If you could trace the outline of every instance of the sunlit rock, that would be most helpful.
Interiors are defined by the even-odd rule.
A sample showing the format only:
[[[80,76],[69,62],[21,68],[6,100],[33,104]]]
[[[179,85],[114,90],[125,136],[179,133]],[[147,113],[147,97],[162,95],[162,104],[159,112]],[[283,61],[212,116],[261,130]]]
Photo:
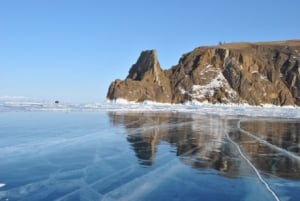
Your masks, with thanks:
[[[155,50],[143,51],[138,60],[130,69],[129,74],[125,80],[116,80],[110,85],[107,98],[111,100],[121,99],[125,99],[129,101],[141,102],[149,100],[158,102],[179,103],[195,100],[202,102],[221,103],[247,103],[251,105],[261,105],[265,104],[284,105],[300,105],[300,72],[299,68],[300,56],[300,40],[291,41],[260,43],[236,43],[224,44],[219,46],[203,47],[197,48],[181,57],[178,64],[167,70],[162,70],[159,64]]]

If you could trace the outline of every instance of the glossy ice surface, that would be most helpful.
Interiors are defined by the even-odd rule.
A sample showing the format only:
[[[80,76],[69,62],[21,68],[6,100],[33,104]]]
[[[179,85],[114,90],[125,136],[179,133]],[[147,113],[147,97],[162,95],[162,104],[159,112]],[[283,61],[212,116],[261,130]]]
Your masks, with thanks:
[[[297,116],[298,111],[294,111],[296,118],[288,117],[262,117],[267,115],[249,116],[216,114],[212,111],[207,113],[191,111],[160,110],[126,111],[123,106],[118,108],[100,109],[94,111],[31,111],[4,109],[0,114],[0,200],[6,201],[20,200],[25,201],[70,200],[68,201],[85,200],[215,200],[277,200],[259,179],[255,171],[247,161],[243,158],[235,145],[231,140],[237,144],[242,152],[250,161],[263,179],[280,200],[299,200],[300,194],[300,122]]]

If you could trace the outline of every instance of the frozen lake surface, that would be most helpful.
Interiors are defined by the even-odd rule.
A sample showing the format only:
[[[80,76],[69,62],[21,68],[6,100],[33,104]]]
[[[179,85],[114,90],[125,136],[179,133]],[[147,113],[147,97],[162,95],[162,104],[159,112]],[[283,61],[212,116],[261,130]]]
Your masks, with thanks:
[[[1,103],[0,108],[0,201],[36,201],[117,200],[232,200],[270,200],[295,201],[300,199],[300,110],[296,108],[223,106],[203,105],[186,105],[118,104],[60,105],[28,103]]]

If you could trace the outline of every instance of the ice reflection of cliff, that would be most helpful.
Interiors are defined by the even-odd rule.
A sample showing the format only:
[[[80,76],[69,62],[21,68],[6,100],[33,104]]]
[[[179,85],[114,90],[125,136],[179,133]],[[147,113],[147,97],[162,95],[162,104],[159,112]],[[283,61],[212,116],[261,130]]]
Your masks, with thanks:
[[[262,119],[259,121],[247,121],[241,122],[241,128],[246,131],[250,133],[251,135],[245,135],[240,134],[240,140],[243,145],[243,149],[249,156],[253,162],[261,170],[267,174],[276,174],[277,176],[290,178],[295,179],[300,179],[300,139],[300,123],[294,120],[286,121],[281,121],[277,120],[271,121],[267,119]],[[259,138],[263,140],[269,144],[253,141],[252,135]],[[273,147],[277,149],[271,148]]]
[[[294,161],[250,137],[242,134],[237,126],[238,118],[226,118],[221,116],[174,113],[118,113],[110,112],[109,114],[111,121],[114,125],[123,125],[127,132],[127,138],[141,164],[149,166],[154,164],[158,145],[163,141],[167,142],[176,148],[176,154],[183,163],[195,168],[200,169],[206,168],[220,170],[224,176],[233,177],[244,173],[246,166],[242,163],[238,153],[226,138],[225,132],[228,132],[234,141],[238,143],[246,154],[256,167],[266,173],[273,175],[299,179],[300,172],[299,161]],[[299,123],[293,125],[282,122],[279,124],[275,122],[271,125],[266,125],[264,120],[254,120],[256,121],[242,123],[241,126],[253,133],[258,133],[258,137],[269,141],[275,145],[294,152],[299,155]]]
[[[128,134],[127,139],[132,146],[135,153],[142,165],[153,165],[155,161],[155,156],[157,147],[160,142],[164,141],[169,143],[176,148],[176,154],[182,162],[196,168],[211,168],[224,171],[225,172],[230,168],[234,168],[235,161],[231,158],[227,156],[224,143],[224,134],[223,130],[225,121],[216,116],[200,116],[193,114],[162,113],[158,114],[150,113],[133,113],[125,114],[109,113],[113,124],[116,125],[123,125],[126,129]],[[231,164],[229,168],[227,165]]]
[[[190,126],[192,126],[192,131],[198,138],[197,144],[198,150],[197,154],[195,154],[195,157],[199,159],[210,161],[213,157],[213,155],[218,155],[221,151],[222,153],[222,145],[224,141],[223,122],[223,121],[216,117],[211,116],[203,117],[200,118],[195,115],[193,115],[194,123]]]

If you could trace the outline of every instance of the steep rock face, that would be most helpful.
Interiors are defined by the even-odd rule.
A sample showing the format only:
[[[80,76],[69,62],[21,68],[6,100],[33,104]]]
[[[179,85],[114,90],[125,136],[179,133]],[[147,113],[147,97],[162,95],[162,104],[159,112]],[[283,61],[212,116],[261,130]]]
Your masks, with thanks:
[[[168,70],[161,70],[155,51],[143,51],[136,64],[130,69],[128,77],[123,81],[117,80],[111,84],[107,96],[108,99],[115,99],[122,98],[132,101],[141,101],[150,100],[160,102],[180,103],[193,100],[204,101],[215,103],[247,103],[253,105],[269,104],[282,105],[300,105],[300,70],[299,66],[300,60],[300,41],[286,41],[282,42],[258,43],[238,43],[226,44],[219,46],[197,48],[191,52],[186,54],[181,57],[177,65]]]
[[[168,76],[166,74],[161,68],[157,58],[157,54],[155,50],[150,50],[148,51],[143,51],[140,56],[137,62],[131,68],[127,77],[124,81],[120,80],[116,80],[110,85],[108,93],[107,98],[112,100],[120,98],[125,99],[129,101],[135,101],[140,102],[146,100],[161,102],[172,102],[171,96],[171,88]]]

